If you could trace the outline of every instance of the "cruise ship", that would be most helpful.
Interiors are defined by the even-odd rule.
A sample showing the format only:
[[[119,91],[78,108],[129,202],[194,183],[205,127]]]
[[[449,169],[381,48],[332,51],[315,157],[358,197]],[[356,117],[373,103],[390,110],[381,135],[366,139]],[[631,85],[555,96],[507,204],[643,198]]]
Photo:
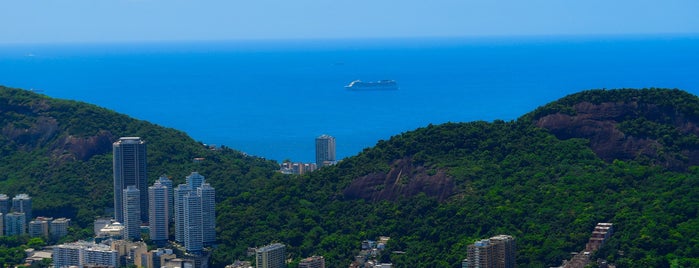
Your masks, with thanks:
[[[348,90],[397,90],[398,86],[395,80],[382,80],[374,82],[363,82],[360,80],[354,80],[344,87]]]

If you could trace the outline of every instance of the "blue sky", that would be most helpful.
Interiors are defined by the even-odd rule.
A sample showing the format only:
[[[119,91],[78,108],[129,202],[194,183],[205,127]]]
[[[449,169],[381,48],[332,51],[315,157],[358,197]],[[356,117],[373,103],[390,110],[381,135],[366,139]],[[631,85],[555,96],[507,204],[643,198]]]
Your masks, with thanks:
[[[699,33],[699,0],[648,1],[644,0],[593,0],[580,1],[566,0],[371,0],[111,0],[0,0],[0,43],[107,42],[137,42],[141,41],[275,39],[442,37],[541,35],[693,34]]]

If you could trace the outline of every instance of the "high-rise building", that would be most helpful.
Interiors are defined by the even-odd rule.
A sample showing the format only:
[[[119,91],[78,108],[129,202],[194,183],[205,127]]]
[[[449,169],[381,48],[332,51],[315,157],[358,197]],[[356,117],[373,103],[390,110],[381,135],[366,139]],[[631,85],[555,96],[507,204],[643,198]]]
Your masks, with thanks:
[[[9,197],[5,194],[0,194],[0,213],[4,214],[3,215],[8,213],[9,211],[10,213],[10,202]]]
[[[315,139],[316,159],[316,164],[318,168],[334,164],[336,161],[336,149],[335,138],[331,136],[325,134],[320,136]]]
[[[204,245],[212,245],[215,241],[215,189],[205,182],[205,178],[196,172],[192,172],[186,179],[187,184],[181,184],[174,190],[175,216],[175,240],[183,244],[187,251],[197,253],[201,251]]]
[[[270,245],[265,246],[256,250],[256,268],[281,268],[286,267],[285,260],[286,258],[285,245],[279,243],[275,243]]]
[[[513,237],[508,235],[499,235],[490,238],[478,241],[473,244],[468,246],[467,251],[467,259],[463,261],[468,268],[511,268],[515,267],[515,242]]]
[[[172,180],[170,180],[167,176],[163,175],[161,175],[157,181],[168,188],[168,213],[169,221],[173,221],[174,219],[174,186]]]
[[[322,256],[314,256],[303,259],[299,262],[298,267],[299,268],[325,268],[325,264],[324,257]]]
[[[202,182],[203,184],[205,180],[205,177],[201,175],[197,172],[190,172],[192,173],[188,176],[186,176],[186,182],[189,186],[190,188],[195,189],[201,186]]]
[[[185,214],[184,209],[185,203],[184,196],[189,194],[193,190],[186,184],[181,184],[176,188],[174,190],[175,218],[175,241],[180,243],[184,243]]]
[[[26,233],[26,225],[27,227],[26,217],[24,212],[11,212],[6,214],[4,218],[5,235],[7,236],[22,235]]]
[[[21,212],[25,213],[25,215],[27,222],[31,220],[32,214],[32,200],[30,196],[26,194],[17,194],[12,200],[12,211],[17,212]]]
[[[202,183],[201,187],[197,188],[197,193],[201,199],[202,235],[203,243],[206,245],[213,245],[216,239],[215,228],[215,221],[216,217],[215,210],[215,189],[207,183]]]
[[[122,190],[123,194],[123,216],[124,218],[123,223],[124,227],[123,234],[124,239],[140,240],[140,234],[141,216],[140,199],[141,195],[139,189],[134,185],[129,185],[126,189]]]
[[[187,251],[197,253],[203,249],[203,245],[202,206],[202,199],[196,192],[191,191],[183,197],[184,207],[183,211],[184,213],[184,246]]]
[[[149,195],[149,216],[150,238],[152,240],[157,244],[162,245],[166,243],[168,239],[169,229],[169,211],[168,202],[169,198],[168,194],[169,190],[166,186],[160,183],[160,181],[156,181],[153,186],[148,187]]]
[[[146,169],[146,143],[139,137],[123,137],[113,144],[113,156],[114,196],[114,207],[115,219],[119,222],[124,222],[123,199],[123,190],[130,185],[134,185],[140,192],[140,199],[142,202],[139,206],[141,211],[140,216],[142,222],[148,222],[148,205],[146,201],[148,199]]]

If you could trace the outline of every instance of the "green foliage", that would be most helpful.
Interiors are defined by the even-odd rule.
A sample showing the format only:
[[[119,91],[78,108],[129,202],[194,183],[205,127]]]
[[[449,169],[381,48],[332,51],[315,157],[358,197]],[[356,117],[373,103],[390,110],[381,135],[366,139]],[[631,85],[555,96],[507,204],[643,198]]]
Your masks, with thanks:
[[[674,116],[660,117],[647,113],[621,119],[618,128],[629,135],[657,139],[664,147],[664,154],[680,154],[683,149],[697,147],[699,138],[690,131],[669,127],[670,122],[679,118],[696,125],[699,118],[698,98],[678,90],[594,90],[572,95],[538,109],[516,121],[473,122],[431,125],[391,137],[338,164],[304,176],[287,176],[276,172],[276,163],[245,155],[228,148],[210,150],[178,131],[135,120],[88,104],[49,99],[26,91],[2,88],[0,92],[0,192],[11,194],[26,192],[34,197],[37,214],[72,217],[77,224],[74,238],[84,235],[93,218],[104,214],[111,205],[111,144],[83,159],[63,143],[67,137],[89,138],[107,135],[112,141],[120,136],[142,136],[148,143],[149,179],[154,180],[161,174],[168,174],[179,184],[190,171],[200,171],[217,190],[217,232],[219,244],[212,254],[212,265],[217,268],[246,257],[247,249],[277,241],[287,245],[288,257],[296,262],[302,257],[324,255],[329,268],[347,266],[359,251],[361,241],[383,235],[392,237],[381,260],[393,262],[396,267],[457,267],[466,255],[466,246],[478,239],[500,234],[512,234],[517,240],[517,262],[519,267],[557,266],[572,251],[582,250],[596,222],[614,222],[616,232],[597,256],[611,261],[619,267],[693,267],[699,265],[699,168],[691,167],[684,171],[669,171],[648,161],[618,160],[608,163],[598,158],[584,139],[561,140],[530,123],[550,113],[576,114],[573,106],[579,103],[629,102]],[[424,192],[411,197],[398,196],[392,201],[374,201],[351,198],[343,192],[355,179],[373,173],[390,171],[398,159],[408,159],[414,165],[424,167],[431,176],[443,170],[454,183],[452,195],[442,202]],[[0,246],[0,261],[12,259],[12,251],[5,255]],[[0,245],[15,246],[11,238],[2,238]],[[194,157],[206,158],[202,163],[192,163]],[[409,181],[413,174],[404,174]]]

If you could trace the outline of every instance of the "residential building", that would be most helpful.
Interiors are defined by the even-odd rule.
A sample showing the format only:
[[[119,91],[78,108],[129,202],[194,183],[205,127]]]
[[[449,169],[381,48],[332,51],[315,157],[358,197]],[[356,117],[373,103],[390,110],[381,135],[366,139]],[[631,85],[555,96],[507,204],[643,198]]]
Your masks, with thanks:
[[[12,207],[11,211],[16,212],[22,212],[24,213],[26,218],[25,219],[27,222],[32,219],[32,200],[30,196],[26,194],[17,194],[12,200]]]
[[[123,190],[132,185],[136,187],[140,192],[140,200],[144,202],[139,204],[140,212],[140,219],[143,223],[148,221],[148,205],[145,200],[148,200],[147,184],[146,155],[146,143],[139,137],[123,137],[113,144],[113,157],[114,207],[115,219],[119,222],[124,223],[123,194]]]
[[[53,248],[53,257],[54,267],[58,268],[71,266],[84,267],[94,266],[105,267],[119,267],[117,260],[117,251],[111,250],[109,246],[81,241],[72,243],[59,245]]]
[[[141,220],[141,216],[140,199],[141,195],[139,189],[134,185],[130,185],[125,189],[123,191],[123,215],[124,219],[123,223],[124,227],[123,234],[123,238],[126,239],[139,240],[141,237],[140,232]]]
[[[202,240],[204,245],[210,245],[214,244],[216,240],[215,225],[216,216],[215,211],[215,189],[207,183],[202,183],[201,187],[197,188],[197,194],[201,197],[202,236]]]
[[[0,194],[0,213],[2,213],[4,215],[10,212],[10,201],[9,197],[5,194]]]
[[[70,224],[70,219],[66,218],[59,218],[52,221],[51,221],[49,226],[50,230],[50,235],[51,239],[56,240],[57,240],[64,237],[68,234],[68,228]]]
[[[148,187],[149,195],[149,225],[150,239],[159,245],[163,245],[167,242],[169,233],[169,224],[170,218],[168,214],[169,210],[168,203],[168,188],[159,181],[156,181],[153,186]]]
[[[22,235],[26,233],[26,225],[27,225],[25,213],[23,212],[11,212],[6,214],[4,218],[5,235],[7,236]]]
[[[159,182],[168,189],[168,211],[169,221],[174,221],[174,188],[173,181],[168,178],[167,176],[163,175],[161,175],[157,181]]]
[[[184,207],[184,237],[184,246],[187,252],[199,253],[203,248],[203,242],[202,209],[201,196],[194,192],[191,191],[183,197]]]
[[[28,233],[30,237],[43,237],[44,239],[48,239],[49,237],[49,229],[50,223],[53,219],[54,218],[41,217],[37,217],[37,218],[29,222],[28,227]]]
[[[174,189],[175,221],[175,241],[182,243],[184,242],[184,230],[185,226],[184,209],[185,204],[184,201],[184,196],[189,194],[193,190],[186,184],[181,184]]]
[[[315,139],[316,159],[316,164],[318,168],[334,164],[336,161],[336,147],[335,138],[331,136],[325,134],[320,136]]]
[[[215,189],[205,182],[205,178],[196,172],[193,172],[186,178],[187,184],[181,184],[174,190],[175,216],[175,241],[182,243],[187,251],[193,253],[200,253],[205,245],[212,245],[215,241]]]
[[[188,176],[186,176],[186,182],[192,189],[196,189],[196,188],[201,186],[202,182],[203,184],[205,180],[205,177],[201,175],[197,172],[190,172],[192,173]]]
[[[256,268],[282,268],[286,267],[285,260],[286,258],[285,245],[279,243],[275,243],[263,247],[256,250]]]
[[[298,267],[299,268],[325,268],[325,261],[323,256],[313,256],[304,259],[299,262]]]
[[[515,241],[513,237],[508,235],[499,235],[490,238],[477,241],[473,244],[467,247],[467,258],[464,262],[464,266],[471,268],[510,268],[515,267]]]
[[[117,252],[117,258],[119,267],[123,267],[133,265],[141,266],[139,265],[143,262],[142,258],[143,254],[147,253],[147,246],[144,242],[140,241],[117,240],[111,242],[111,249]]]

